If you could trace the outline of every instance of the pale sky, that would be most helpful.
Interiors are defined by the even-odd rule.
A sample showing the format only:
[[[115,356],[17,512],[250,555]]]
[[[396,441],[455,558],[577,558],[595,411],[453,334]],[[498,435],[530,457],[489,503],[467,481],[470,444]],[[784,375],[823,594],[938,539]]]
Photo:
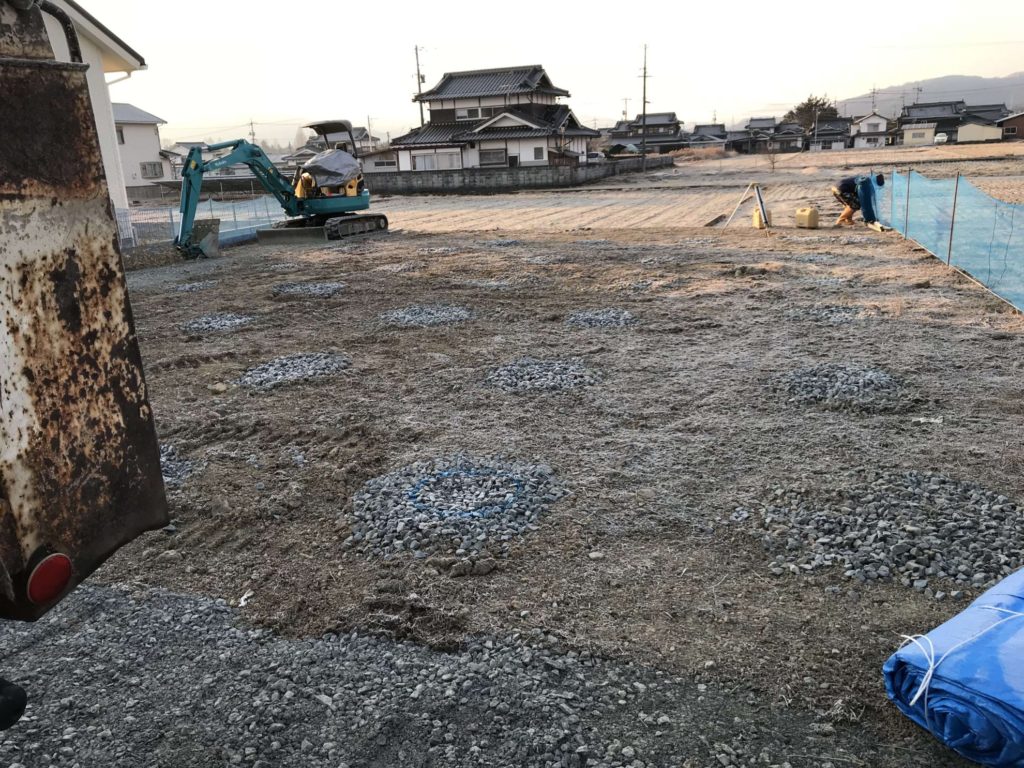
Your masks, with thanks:
[[[168,121],[160,130],[163,140],[229,139],[245,136],[253,119],[257,138],[288,142],[302,123],[341,117],[363,126],[369,117],[375,135],[394,137],[419,124],[418,106],[410,100],[416,89],[414,47],[418,45],[425,90],[435,85],[444,72],[532,64],[543,65],[556,86],[570,90],[569,106],[587,126],[606,126],[620,118],[627,98],[630,117],[640,112],[643,45],[648,45],[648,111],[675,111],[683,122],[740,122],[753,115],[779,115],[811,94],[841,99],[904,82],[955,74],[997,77],[1024,70],[1024,1],[1010,0],[879,3],[768,3],[750,0],[704,3],[646,1],[633,3],[480,2],[340,2],[333,0],[294,3],[266,0],[78,0],[80,4],[144,57],[149,68],[111,87],[112,100],[131,103]]]

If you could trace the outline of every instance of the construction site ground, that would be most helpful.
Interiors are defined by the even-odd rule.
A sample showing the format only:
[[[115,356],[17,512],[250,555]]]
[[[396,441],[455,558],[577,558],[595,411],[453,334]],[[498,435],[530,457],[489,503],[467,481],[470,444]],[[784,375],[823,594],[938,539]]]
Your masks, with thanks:
[[[269,629],[276,642],[301,644],[329,635],[380,633],[396,665],[415,647],[453,654],[475,638],[533,637],[673,681],[672,696],[656,705],[625,695],[608,733],[638,740],[634,756],[610,747],[513,761],[476,741],[457,754],[430,752],[420,694],[403,689],[387,714],[389,726],[367,734],[324,705],[322,729],[337,728],[331,751],[311,737],[286,760],[248,751],[186,750],[193,716],[183,710],[178,728],[147,736],[153,765],[191,764],[414,765],[966,766],[886,700],[880,666],[906,635],[928,631],[967,605],[976,590],[939,601],[897,581],[860,583],[836,568],[776,576],[752,523],[735,511],[754,508],[777,488],[823,490],[847,486],[852,475],[874,471],[937,472],[1022,500],[1024,321],[1010,307],[896,234],[828,227],[839,211],[827,188],[840,175],[897,165],[945,175],[959,170],[1005,200],[1022,200],[1024,156],[947,147],[836,156],[779,156],[773,172],[765,158],[706,160],[586,188],[477,197],[405,197],[375,201],[392,222],[389,233],[321,245],[243,246],[214,259],[130,273],[132,301],[160,438],[186,470],[170,488],[172,529],[147,534],[115,555],[91,581],[96,610],[116,623],[119,601],[132,600],[131,616],[171,594],[223,600],[234,626]],[[352,498],[368,480],[417,461],[458,454],[548,465],[567,491],[486,575],[454,576],[442,557],[370,557],[345,545],[352,531]],[[46,753],[48,739],[66,737],[67,698],[104,697],[106,688],[84,660],[61,658],[62,639],[92,631],[74,596],[48,622],[1,639],[9,667],[33,670],[29,719],[0,738],[0,763],[100,765],[94,733],[77,728],[91,753]],[[915,395],[907,408],[869,414],[791,402],[770,383],[781,374],[825,363],[871,366],[897,375]],[[198,686],[219,652],[198,650],[155,690],[147,689],[147,663],[164,640],[126,627],[114,651],[148,709],[175,701],[175,686]],[[579,361],[598,375],[597,384],[561,392],[507,393],[485,382],[492,369],[523,357]],[[284,355],[316,352],[344,354],[352,364],[337,375],[260,391],[237,384],[246,369]],[[467,307],[470,320],[435,327],[394,327],[380,315],[412,304]],[[776,225],[771,234],[751,229],[748,199],[729,228],[702,226],[733,209],[749,181],[760,182]],[[567,326],[572,312],[607,308],[629,311],[635,322],[617,328]],[[188,333],[180,325],[210,313],[235,313],[255,320],[230,332]],[[345,288],[329,298],[272,295],[282,283],[341,282]],[[131,741],[148,717],[136,707],[133,720],[107,713],[108,742]],[[799,311],[825,306],[857,310],[852,322],[817,322]],[[825,229],[793,228],[796,207],[821,207]],[[72,689],[61,671],[68,665],[85,669]],[[459,705],[448,699],[431,717],[454,717]],[[215,683],[204,683],[208,701],[220,701]]]

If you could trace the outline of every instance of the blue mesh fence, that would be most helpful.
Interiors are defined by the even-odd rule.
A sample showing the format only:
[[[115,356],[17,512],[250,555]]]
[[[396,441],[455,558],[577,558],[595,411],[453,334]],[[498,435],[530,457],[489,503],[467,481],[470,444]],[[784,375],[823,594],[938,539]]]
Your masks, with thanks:
[[[1012,204],[997,200],[973,185],[966,179],[930,179],[914,171],[907,173],[894,172],[879,196],[880,220],[914,240],[937,257],[963,271],[1018,308],[1024,308],[1024,205]]]

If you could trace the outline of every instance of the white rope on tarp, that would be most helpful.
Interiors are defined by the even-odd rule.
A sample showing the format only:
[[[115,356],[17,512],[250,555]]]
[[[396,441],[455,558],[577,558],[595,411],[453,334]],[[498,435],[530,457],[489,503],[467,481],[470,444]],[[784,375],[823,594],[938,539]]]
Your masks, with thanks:
[[[989,610],[1007,615],[968,638],[956,644],[949,649],[936,661],[934,644],[928,636],[922,635],[902,636],[904,641],[900,648],[912,643],[918,647],[924,655],[928,663],[928,667],[915,694],[909,703],[912,708],[923,696],[924,700],[923,704],[926,723],[928,719],[928,693],[935,671],[951,654],[976,640],[1000,625],[1017,618],[1024,618],[1024,613],[996,606],[980,606],[979,610]]]

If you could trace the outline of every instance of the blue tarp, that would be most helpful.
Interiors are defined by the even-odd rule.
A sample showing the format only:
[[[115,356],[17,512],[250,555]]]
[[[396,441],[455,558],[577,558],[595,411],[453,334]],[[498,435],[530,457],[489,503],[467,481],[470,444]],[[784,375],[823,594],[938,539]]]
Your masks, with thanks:
[[[1005,579],[982,595],[965,610],[926,635],[914,638],[889,658],[883,668],[887,693],[901,711],[919,725],[929,730],[942,742],[967,758],[988,766],[1024,768],[1024,569]]]

